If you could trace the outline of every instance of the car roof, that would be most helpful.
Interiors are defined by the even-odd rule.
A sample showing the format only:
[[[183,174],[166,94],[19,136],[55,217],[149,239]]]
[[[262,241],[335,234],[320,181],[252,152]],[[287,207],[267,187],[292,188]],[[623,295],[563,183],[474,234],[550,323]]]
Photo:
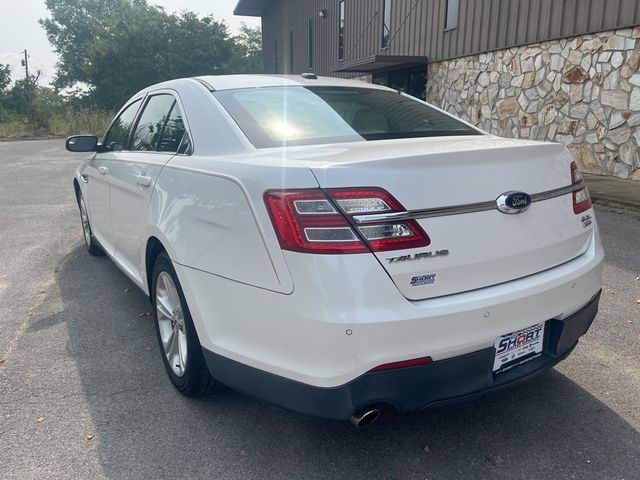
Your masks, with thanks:
[[[216,91],[246,88],[268,87],[277,86],[332,86],[355,87],[390,90],[386,87],[361,81],[332,77],[316,76],[312,74],[294,75],[242,74],[244,75],[233,75],[205,76],[193,77],[198,81]]]

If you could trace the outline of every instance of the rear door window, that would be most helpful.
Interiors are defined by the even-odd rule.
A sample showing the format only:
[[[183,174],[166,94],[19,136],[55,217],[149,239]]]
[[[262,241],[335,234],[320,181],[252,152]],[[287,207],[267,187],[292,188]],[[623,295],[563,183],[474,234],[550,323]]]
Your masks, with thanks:
[[[185,136],[188,143],[188,137],[184,123],[181,110],[177,102],[174,102],[173,106],[159,137],[158,151],[167,152],[177,152],[183,138]]]
[[[171,113],[175,100],[173,96],[168,94],[152,95],[148,100],[134,130],[130,149],[137,151],[154,151],[158,149],[159,142]]]

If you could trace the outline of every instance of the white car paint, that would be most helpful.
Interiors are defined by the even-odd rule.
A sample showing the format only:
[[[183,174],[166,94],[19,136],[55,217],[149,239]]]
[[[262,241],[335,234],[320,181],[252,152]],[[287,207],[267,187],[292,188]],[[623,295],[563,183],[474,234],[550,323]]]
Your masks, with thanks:
[[[97,154],[76,170],[76,180],[88,204],[94,234],[112,259],[144,292],[149,293],[145,254],[150,238],[159,239],[174,264],[203,348],[238,362],[312,386],[329,387],[341,386],[379,365],[427,355],[438,361],[493,346],[496,337],[550,319],[563,319],[585,305],[601,288],[602,250],[595,221],[585,227],[572,211],[571,194],[535,203],[521,215],[504,215],[496,210],[418,220],[433,241],[427,248],[347,255],[323,255],[282,250],[264,201],[266,190],[372,186],[386,189],[409,210],[491,201],[507,190],[542,192],[571,185],[570,156],[564,147],[552,144],[496,138],[491,135],[393,140],[257,149],[200,80],[184,79],[149,87],[132,98],[159,91],[170,92],[179,100],[193,143],[192,155],[127,152]],[[247,76],[201,77],[216,90],[305,85],[354,86],[354,81],[328,78],[314,80],[291,76]],[[442,248],[450,251],[448,256],[390,264],[387,258]],[[436,283],[412,288],[408,283],[414,275],[433,272],[438,274]],[[152,178],[148,187],[135,183],[139,175]],[[387,87],[357,83],[362,88],[380,89]]]

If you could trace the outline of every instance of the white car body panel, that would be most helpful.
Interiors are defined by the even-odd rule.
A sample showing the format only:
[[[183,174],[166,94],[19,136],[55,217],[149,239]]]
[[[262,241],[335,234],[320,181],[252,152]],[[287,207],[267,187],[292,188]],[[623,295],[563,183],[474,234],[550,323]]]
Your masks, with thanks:
[[[261,191],[274,185],[284,188],[292,182],[298,187],[317,187],[313,175],[306,169],[299,169],[282,179],[279,168],[264,166],[250,169],[233,159],[218,159],[213,169],[210,157],[188,157],[178,156],[167,165],[156,186],[149,216],[172,245],[175,262],[240,282],[283,293],[292,293],[293,284],[282,254],[263,207]],[[186,195],[183,186],[188,183],[190,191]],[[253,195],[246,189],[246,185],[251,185]],[[184,230],[189,229],[190,234],[185,237]]]
[[[479,137],[447,137],[405,140],[390,140],[288,149],[287,155],[288,165],[306,165],[312,170],[322,188],[379,186],[390,192],[409,210],[468,204],[494,200],[506,190],[523,190],[532,193],[544,192],[571,184],[569,165],[571,158],[564,147],[554,144],[483,136]],[[496,210],[458,216],[446,216],[419,220],[420,224],[433,241],[429,246],[418,249],[375,253],[406,297],[413,300],[450,294],[507,281],[561,264],[583,253],[588,244],[592,229],[583,227],[579,216],[564,216],[557,212],[571,212],[571,195],[567,195],[532,204],[527,211],[519,215],[504,215]],[[415,262],[388,263],[390,257],[447,249],[451,255]],[[438,273],[436,284],[412,288],[408,283],[414,275]],[[256,158],[257,163],[270,161],[269,155],[277,155],[275,149]]]
[[[433,299],[411,302],[402,296],[371,256],[359,255],[337,257],[314,255],[312,259],[301,261],[299,253],[287,252],[287,262],[294,278],[303,278],[291,296],[280,296],[243,284],[237,284],[211,274],[183,267],[177,269],[203,345],[209,350],[250,366],[303,383],[320,387],[333,387],[342,385],[381,364],[429,355],[436,361],[490,347],[498,336],[538,323],[541,319],[564,318],[583,306],[601,287],[602,248],[594,241],[587,252],[571,262],[532,276],[479,290]],[[326,277],[342,281],[327,282]],[[297,315],[290,315],[293,307]]]
[[[142,234],[146,225],[143,221],[146,217],[150,200],[158,177],[163,167],[171,158],[173,154],[138,152],[119,152],[114,160],[109,163],[109,182],[111,213],[111,222],[119,228],[113,230],[113,238],[116,246],[115,259],[128,273],[136,279],[138,284],[145,283],[143,276],[145,272],[140,270],[140,253],[146,245],[146,240]]]
[[[101,239],[101,243],[106,253],[113,255],[115,252],[115,244],[113,238],[113,232],[110,214],[110,203],[108,175],[109,162],[116,153],[108,153],[100,158],[94,157],[86,163],[82,170],[82,174],[85,175],[86,180],[91,182],[92,188],[88,189],[85,196],[93,227],[94,235]],[[84,182],[79,182],[84,186]]]
[[[523,214],[505,216],[497,210],[418,220],[433,242],[422,249],[343,255],[319,255],[282,250],[264,202],[266,190],[370,186],[386,189],[410,210],[489,201],[508,190],[543,192],[571,184],[569,152],[559,145],[503,139],[489,135],[376,141],[300,147],[256,149],[200,79],[217,90],[286,85],[354,86],[354,81],[338,79],[305,80],[299,77],[258,75],[176,80],[145,89],[136,96],[168,90],[178,97],[193,143],[192,155],[128,152],[98,154],[77,168],[76,182],[88,201],[90,220],[110,227],[93,231],[111,258],[148,294],[146,251],[150,238],[160,241],[173,262],[203,348],[266,372],[317,387],[336,387],[354,379],[378,365],[423,356],[441,360],[492,346],[498,336],[550,319],[562,319],[582,308],[600,289],[603,254],[595,219],[586,227],[572,211],[571,194],[535,203]],[[449,256],[389,265],[388,257],[440,249],[450,250]],[[408,279],[421,272],[438,272],[436,284],[411,288]],[[136,175],[150,176],[153,182],[146,188],[135,183]],[[98,173],[97,166],[111,162],[107,177]],[[387,89],[376,85],[357,84],[367,88]]]

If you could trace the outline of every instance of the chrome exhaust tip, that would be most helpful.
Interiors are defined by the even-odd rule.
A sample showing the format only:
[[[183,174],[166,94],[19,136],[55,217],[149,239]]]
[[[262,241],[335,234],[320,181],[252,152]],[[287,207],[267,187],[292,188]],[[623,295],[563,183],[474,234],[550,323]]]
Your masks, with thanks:
[[[381,414],[381,410],[377,408],[365,408],[353,414],[350,418],[351,423],[355,426],[359,428],[363,428],[368,426],[378,420]]]

